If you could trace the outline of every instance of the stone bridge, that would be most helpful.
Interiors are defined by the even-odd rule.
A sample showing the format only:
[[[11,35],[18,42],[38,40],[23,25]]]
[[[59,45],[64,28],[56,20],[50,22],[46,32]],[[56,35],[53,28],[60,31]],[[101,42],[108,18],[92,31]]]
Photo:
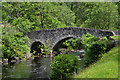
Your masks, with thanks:
[[[47,46],[52,50],[56,50],[60,47],[61,43],[70,38],[78,38],[82,40],[83,40],[82,37],[83,34],[85,34],[89,33],[96,37],[101,37],[99,38],[107,36],[112,36],[114,35],[113,31],[107,30],[93,29],[84,28],[74,27],[67,27],[65,28],[50,29],[45,30],[33,31],[27,33],[27,34],[30,39],[31,44],[29,44],[29,45],[31,49],[31,47],[34,42],[39,42]]]

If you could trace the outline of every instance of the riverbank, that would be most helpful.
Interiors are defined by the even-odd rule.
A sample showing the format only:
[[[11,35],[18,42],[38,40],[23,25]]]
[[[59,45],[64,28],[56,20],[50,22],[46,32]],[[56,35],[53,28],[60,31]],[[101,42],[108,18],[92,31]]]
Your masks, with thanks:
[[[93,64],[87,68],[85,68],[85,69],[81,71],[81,70],[77,72],[79,73],[75,76],[72,77],[75,78],[118,78],[118,52],[119,54],[118,50],[120,49],[120,46],[116,46],[118,47],[115,47],[108,52],[109,53],[104,54],[102,58],[96,63]]]

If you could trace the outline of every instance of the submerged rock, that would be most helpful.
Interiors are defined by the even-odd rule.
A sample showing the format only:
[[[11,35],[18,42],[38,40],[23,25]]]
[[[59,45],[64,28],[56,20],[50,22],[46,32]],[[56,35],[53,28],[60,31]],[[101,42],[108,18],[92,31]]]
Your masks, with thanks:
[[[13,58],[17,61],[19,61],[19,57],[15,57]]]
[[[17,60],[11,60],[12,64],[13,63],[17,62]]]
[[[50,57],[50,55],[43,55],[43,57]]]
[[[31,56],[31,53],[27,53],[23,56],[25,56],[25,58],[28,58],[26,59],[31,58],[32,54]]]

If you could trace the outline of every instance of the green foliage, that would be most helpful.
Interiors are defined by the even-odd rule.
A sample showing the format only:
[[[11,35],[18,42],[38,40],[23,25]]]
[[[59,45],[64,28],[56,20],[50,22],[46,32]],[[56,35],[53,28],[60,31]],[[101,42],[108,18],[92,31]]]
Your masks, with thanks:
[[[87,15],[88,18],[82,26],[81,24],[82,28],[84,26],[93,27],[94,25],[94,28],[99,29],[108,29],[112,28],[116,26],[117,28],[118,24],[117,26],[118,20],[118,12],[117,8],[119,8],[113,3],[94,3],[96,4],[92,3],[90,4],[93,5],[91,10],[90,7],[88,10],[87,8],[87,13],[91,11],[91,13]]]
[[[6,22],[10,23],[11,25],[15,25],[11,28],[10,26],[9,28],[10,30],[4,27],[3,29],[2,36],[4,38],[2,42],[3,51],[5,55],[10,56],[17,56],[18,53],[19,55],[23,56],[22,52],[23,53],[28,51],[27,45],[23,44],[25,43],[29,40],[28,39],[26,36],[22,37],[28,32],[34,30],[39,30],[55,28],[68,27],[68,26],[71,27],[75,26],[80,27],[90,28],[103,29],[107,29],[118,30],[120,29],[119,24],[120,24],[118,20],[119,16],[120,16],[119,3],[105,3],[107,2],[99,3],[88,3],[70,2],[69,3],[63,2],[59,2],[61,3],[56,2],[50,3],[52,2],[18,2],[3,2],[2,5],[2,24],[6,24]],[[66,46],[71,46],[67,48],[72,49],[70,48],[76,49],[81,48],[81,42],[78,40],[72,39],[67,41],[63,44]],[[94,40],[89,39],[91,40],[82,43],[87,45],[85,47],[89,46],[89,43],[95,40],[97,40],[97,38],[94,38],[90,37]],[[17,31],[15,32],[11,32],[13,31],[11,30]],[[12,54],[7,54],[10,52]],[[12,29],[14,26],[15,29]],[[15,54],[16,51],[17,54]]]
[[[70,2],[72,3],[67,3],[67,4],[71,10],[75,13],[76,19],[75,17],[75,22],[76,26],[81,27],[89,28],[102,29],[110,29],[114,30],[113,29],[115,30],[120,29],[119,25],[118,27],[119,21],[118,21],[120,14],[117,12],[119,11],[120,13],[119,8],[119,3],[108,3],[104,2],[100,3],[96,2],[92,3],[94,2],[88,2],[90,3],[86,2],[81,3],[77,2]]]
[[[85,66],[87,66],[95,62],[102,57],[102,53],[103,55],[106,51],[106,47],[104,43],[102,42],[97,41],[90,44],[90,45],[85,52],[84,63],[85,61]]]
[[[78,67],[78,58],[77,57],[73,55],[68,54],[60,55],[62,54],[59,55],[55,57],[54,56],[54,60],[52,64],[51,65],[50,78],[52,80],[53,79],[57,79],[57,80],[61,79],[68,78],[75,72],[77,71]]]
[[[41,47],[42,51],[42,54],[49,55],[52,51],[50,49],[51,42],[48,40],[45,42],[48,44]]]
[[[106,38],[105,38],[101,40],[98,39],[100,38],[95,37],[90,34],[85,34],[87,35],[83,35],[82,38],[85,40],[81,43],[83,43],[85,51],[85,57],[84,58],[85,66],[87,66],[93,63],[94,62],[96,62],[100,57],[101,59],[102,53],[103,55],[106,51],[106,45],[107,43]]]
[[[67,49],[81,49],[82,48],[82,44],[80,39],[76,38],[71,38],[69,39],[64,42],[63,42],[62,46],[65,47],[67,47]]]
[[[118,40],[120,43],[120,36],[111,36],[111,38]]]
[[[3,21],[7,21],[13,25],[15,25],[17,28],[18,29],[23,32],[27,32],[31,30],[39,30],[43,29],[58,28],[69,26],[73,26],[74,24],[75,15],[74,14],[68,7],[66,7],[65,3],[61,3],[53,2],[55,3],[46,2],[42,3],[44,2],[19,2],[21,3],[15,2],[4,2],[2,6],[2,17]]]
[[[119,78],[118,73],[119,75],[118,69],[119,71],[119,63],[118,65],[119,61],[118,59],[119,57],[119,51],[117,50],[120,50],[120,46],[116,46],[118,47],[115,47],[105,54],[103,54],[103,57],[98,61],[94,64],[89,67],[85,68],[87,69],[82,69],[82,71],[78,71],[78,75],[74,76],[74,78]]]
[[[28,52],[29,52],[29,47],[25,44],[28,43],[29,38],[27,36],[23,36],[23,33],[19,32],[16,28],[17,27],[7,24],[5,25],[1,25],[2,29],[2,50],[3,56],[1,57],[6,58],[12,58],[16,56],[17,56],[22,59],[23,57],[24,59],[24,54]]]
[[[83,46],[85,50],[91,45],[91,43],[95,42],[93,41],[98,41],[100,39],[97,37],[95,37],[88,33],[83,35],[82,36],[82,37],[84,41],[82,41]]]
[[[15,25],[21,31],[25,32],[24,30],[28,31],[33,30],[37,30],[54,28],[68,27],[66,26],[72,27],[76,25],[78,27],[92,28],[99,29],[106,29],[119,30],[119,23],[120,25],[118,18],[119,20],[120,12],[119,7],[119,3],[111,3],[101,2],[103,3],[92,2],[86,3],[88,2],[79,3],[81,2],[68,2],[70,3],[60,2],[61,3],[55,2],[52,3],[48,2],[28,2],[24,2],[20,3],[16,2],[3,2],[2,5],[2,19],[3,21],[7,21],[11,24]]]

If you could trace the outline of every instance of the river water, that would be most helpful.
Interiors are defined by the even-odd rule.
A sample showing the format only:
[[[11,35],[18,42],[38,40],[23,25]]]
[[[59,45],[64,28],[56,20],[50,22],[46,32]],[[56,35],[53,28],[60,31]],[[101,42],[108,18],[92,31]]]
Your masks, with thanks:
[[[28,79],[28,78],[32,79],[30,78],[34,79],[47,78],[49,78],[50,67],[50,63],[51,64],[53,59],[51,58],[36,58],[32,60],[28,60],[20,62],[15,63],[3,64],[2,67],[2,79],[9,78],[24,78]],[[79,66],[80,64],[79,68],[83,67],[83,60],[79,60]]]

